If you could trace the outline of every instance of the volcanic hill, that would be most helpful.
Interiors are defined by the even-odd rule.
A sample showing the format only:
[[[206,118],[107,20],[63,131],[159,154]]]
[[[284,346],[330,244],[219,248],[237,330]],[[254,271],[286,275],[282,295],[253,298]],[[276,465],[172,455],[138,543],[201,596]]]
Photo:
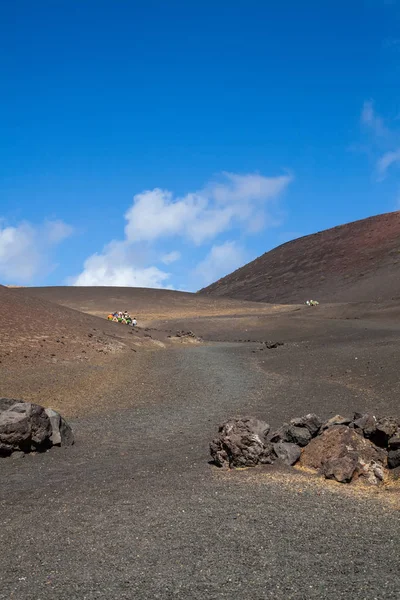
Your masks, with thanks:
[[[388,302],[400,296],[400,211],[376,216],[339,226],[286,243],[264,254],[251,262],[198,292],[212,296],[223,296],[245,300],[279,303],[301,303],[310,298],[326,302],[358,302],[371,301]]]

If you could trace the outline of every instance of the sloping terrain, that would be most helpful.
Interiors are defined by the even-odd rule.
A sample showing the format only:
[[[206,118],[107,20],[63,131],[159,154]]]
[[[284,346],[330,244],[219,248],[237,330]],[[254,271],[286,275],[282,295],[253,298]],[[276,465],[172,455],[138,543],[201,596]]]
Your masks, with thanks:
[[[310,298],[325,302],[349,302],[368,301],[389,302],[400,297],[400,211],[369,218],[333,228],[286,243],[263,255],[227,276],[199,291],[210,296],[223,296],[245,300],[279,303],[301,303]]]
[[[339,412],[349,416],[355,411],[398,415],[398,353],[400,330],[398,309],[372,303],[322,304],[316,309],[248,302],[163,291],[109,288],[0,289],[2,350],[5,332],[8,344],[19,343],[0,365],[0,395],[33,400],[61,411],[72,423],[76,445],[0,463],[4,484],[0,486],[1,540],[7,551],[0,565],[0,600],[48,600],[84,597],[90,600],[168,598],[188,599],[343,600],[370,598],[397,600],[400,583],[398,543],[400,532],[398,483],[389,482],[378,489],[346,488],[335,482],[321,482],[317,476],[277,466],[226,472],[210,466],[208,443],[215,435],[218,424],[230,417],[250,414],[267,420],[273,429],[292,416],[315,412],[325,419]],[[166,343],[161,350],[132,352],[136,336],[152,335],[154,340],[179,329],[190,329],[204,338],[204,344],[182,345]],[[129,334],[130,328],[104,320],[109,309],[127,309],[150,326]],[[119,353],[86,350],[86,359],[77,359],[88,339],[95,344],[125,344]],[[70,342],[71,357],[57,357],[57,339]],[[32,363],[20,353],[31,343],[33,355]],[[265,340],[284,344],[267,347]]]
[[[271,310],[268,306],[263,307],[258,303],[239,301],[226,298],[214,298],[191,293],[159,289],[120,287],[60,287],[19,288],[16,292],[22,296],[27,295],[32,296],[97,316],[106,317],[110,311],[121,310],[127,310],[132,316],[136,316],[140,325],[155,320],[166,320],[177,318],[203,316],[217,316],[227,314],[236,314]]]
[[[108,322],[102,322],[97,318],[33,297],[28,294],[20,294],[14,289],[10,289],[0,286],[0,338],[1,342],[0,351],[0,359],[2,363],[31,362],[36,362],[40,359],[49,362],[55,359],[82,359],[84,354],[90,356],[99,351],[113,352],[124,344],[120,336],[116,337],[117,330]]]

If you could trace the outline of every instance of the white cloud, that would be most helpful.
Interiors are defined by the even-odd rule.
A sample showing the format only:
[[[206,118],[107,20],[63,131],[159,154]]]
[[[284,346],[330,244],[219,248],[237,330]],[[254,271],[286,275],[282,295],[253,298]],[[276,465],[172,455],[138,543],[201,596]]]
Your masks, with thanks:
[[[399,149],[392,151],[387,152],[381,156],[377,163],[377,167],[379,175],[381,179],[385,177],[388,169],[393,165],[400,162],[400,147]]]
[[[161,257],[161,262],[162,262],[167,265],[173,263],[177,261],[181,258],[181,253],[177,251],[172,251],[172,252],[165,254]]]
[[[57,244],[63,241],[72,235],[73,231],[74,231],[72,227],[60,220],[55,221],[46,221],[44,228],[44,234],[47,238],[51,244]]]
[[[239,175],[232,173],[222,173],[222,181],[209,183],[206,187],[199,191],[175,198],[170,191],[157,188],[134,196],[133,203],[125,215],[126,220],[125,235],[130,242],[151,241],[164,237],[179,235],[198,245],[214,238],[237,223],[242,224],[251,223],[256,213],[260,213],[260,208],[277,198],[289,184],[293,178],[289,175],[269,178],[257,174]]]
[[[16,226],[5,226],[0,224],[0,275],[5,283],[24,284],[31,283],[35,277],[46,274],[55,267],[51,263],[50,252],[52,248],[73,233],[72,228],[61,221],[49,221],[36,227],[26,221]]]
[[[217,238],[222,233],[236,226],[245,233],[259,231],[267,225],[274,226],[277,222],[274,210],[276,200],[293,179],[290,175],[267,177],[257,174],[240,175],[226,172],[220,178],[207,184],[200,190],[177,198],[171,191],[157,188],[134,195],[132,206],[125,213],[126,224],[124,230],[125,236],[122,241],[112,241],[99,253],[95,253],[85,261],[82,272],[68,281],[74,285],[94,285],[160,287],[171,287],[170,274],[154,266],[144,265],[143,248],[158,249],[164,238],[180,237],[183,242],[199,246]],[[244,251],[231,241],[223,244],[213,246],[208,256],[197,266],[196,275],[205,283],[234,269],[244,260]],[[158,261],[168,265],[182,258],[178,251],[166,253],[163,249],[158,255]]]
[[[374,107],[373,101],[369,100],[370,101],[365,101],[363,107],[361,115],[361,122],[366,126],[371,129],[374,134],[378,136],[385,136],[389,134],[389,130],[385,125],[383,120],[380,116],[376,114]]]
[[[69,279],[69,283],[76,286],[92,286],[141,287],[160,288],[169,287],[166,283],[169,278],[169,274],[153,266],[147,267],[139,267],[135,266],[135,257],[128,242],[110,242],[103,250],[100,254],[96,253],[91,256],[85,261],[83,270],[77,277]]]
[[[232,272],[244,264],[246,260],[244,249],[232,241],[228,241],[220,245],[214,245],[205,259],[198,264],[195,270],[195,276],[200,285],[205,286]]]
[[[376,113],[372,101],[366,101],[363,106],[361,117],[361,122],[367,129],[370,134],[366,148],[367,152],[373,159],[375,163],[375,167],[378,181],[384,180],[391,166],[400,163],[400,132],[393,127],[388,127],[381,116]]]

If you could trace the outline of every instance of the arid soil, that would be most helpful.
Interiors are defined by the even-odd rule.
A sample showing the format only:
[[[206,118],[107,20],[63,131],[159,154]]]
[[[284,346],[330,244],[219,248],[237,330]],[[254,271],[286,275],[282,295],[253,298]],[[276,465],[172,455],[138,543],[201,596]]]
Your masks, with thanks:
[[[110,310],[126,310],[133,316],[138,318],[142,326],[157,319],[169,319],[182,317],[207,316],[217,316],[222,314],[257,313],[270,311],[269,305],[263,307],[252,302],[240,302],[227,298],[216,298],[199,296],[189,293],[166,290],[155,290],[142,288],[74,287],[44,287],[42,288],[20,288],[15,291],[23,296],[34,296],[43,300],[52,302],[90,314],[103,317],[108,314]]]
[[[400,510],[399,488],[395,479],[378,488],[354,487],[323,481],[308,472],[275,466],[232,472],[221,471],[209,464],[208,442],[214,437],[219,423],[230,417],[249,414],[266,420],[273,428],[292,417],[314,411],[323,418],[356,411],[399,416],[398,351],[400,339],[399,307],[395,303],[382,310],[379,303],[321,305],[315,308],[244,303],[169,292],[100,289],[98,305],[95,289],[53,289],[31,290],[12,290],[19,298],[60,316],[52,327],[76,327],[68,339],[78,339],[70,356],[60,354],[58,362],[48,361],[46,341],[25,365],[19,357],[12,366],[9,357],[0,364],[0,395],[22,397],[55,407],[69,417],[75,432],[76,446],[16,460],[6,459],[0,462],[0,541],[5,551],[0,566],[0,599],[36,600],[82,598],[93,599],[278,599],[398,599],[400,590],[399,566]],[[120,308],[135,312],[142,329],[135,333],[93,315]],[[75,355],[90,332],[119,348],[107,354],[90,349],[88,360],[78,360]],[[176,332],[191,330],[204,341],[176,338]],[[29,340],[42,332],[41,322],[32,320]],[[13,339],[21,341],[18,358],[25,342],[22,328],[17,327]],[[269,350],[265,342],[284,342]],[[5,329],[10,335],[15,325],[8,321]],[[51,299],[69,307],[46,304]],[[43,332],[52,339],[46,321]]]
[[[245,300],[279,303],[302,303],[309,298],[325,302],[344,302],[369,301],[390,302],[400,298],[400,211],[369,218],[330,229],[283,244],[202,290],[200,292],[214,297],[223,296]]]

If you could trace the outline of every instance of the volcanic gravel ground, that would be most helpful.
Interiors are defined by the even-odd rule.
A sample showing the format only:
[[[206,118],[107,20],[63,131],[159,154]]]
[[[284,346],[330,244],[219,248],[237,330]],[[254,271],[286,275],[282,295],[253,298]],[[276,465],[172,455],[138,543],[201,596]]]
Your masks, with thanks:
[[[400,596],[398,495],[396,491],[354,490],[291,470],[262,467],[234,473],[222,472],[208,464],[208,443],[215,434],[217,423],[235,414],[250,414],[265,418],[275,427],[284,420],[315,408],[323,416],[352,409],[354,402],[353,391],[341,383],[320,381],[314,394],[311,386],[302,391],[286,373],[276,374],[263,369],[262,355],[251,352],[258,344],[226,343],[177,349],[147,353],[147,367],[133,372],[113,388],[115,399],[132,398],[131,408],[75,420],[76,446],[16,460],[1,460],[1,506],[0,542],[3,552],[0,567],[0,599],[48,600],[81,599],[232,599],[396,599]],[[395,407],[395,400],[389,400],[387,408]],[[285,346],[268,352],[287,351]]]

